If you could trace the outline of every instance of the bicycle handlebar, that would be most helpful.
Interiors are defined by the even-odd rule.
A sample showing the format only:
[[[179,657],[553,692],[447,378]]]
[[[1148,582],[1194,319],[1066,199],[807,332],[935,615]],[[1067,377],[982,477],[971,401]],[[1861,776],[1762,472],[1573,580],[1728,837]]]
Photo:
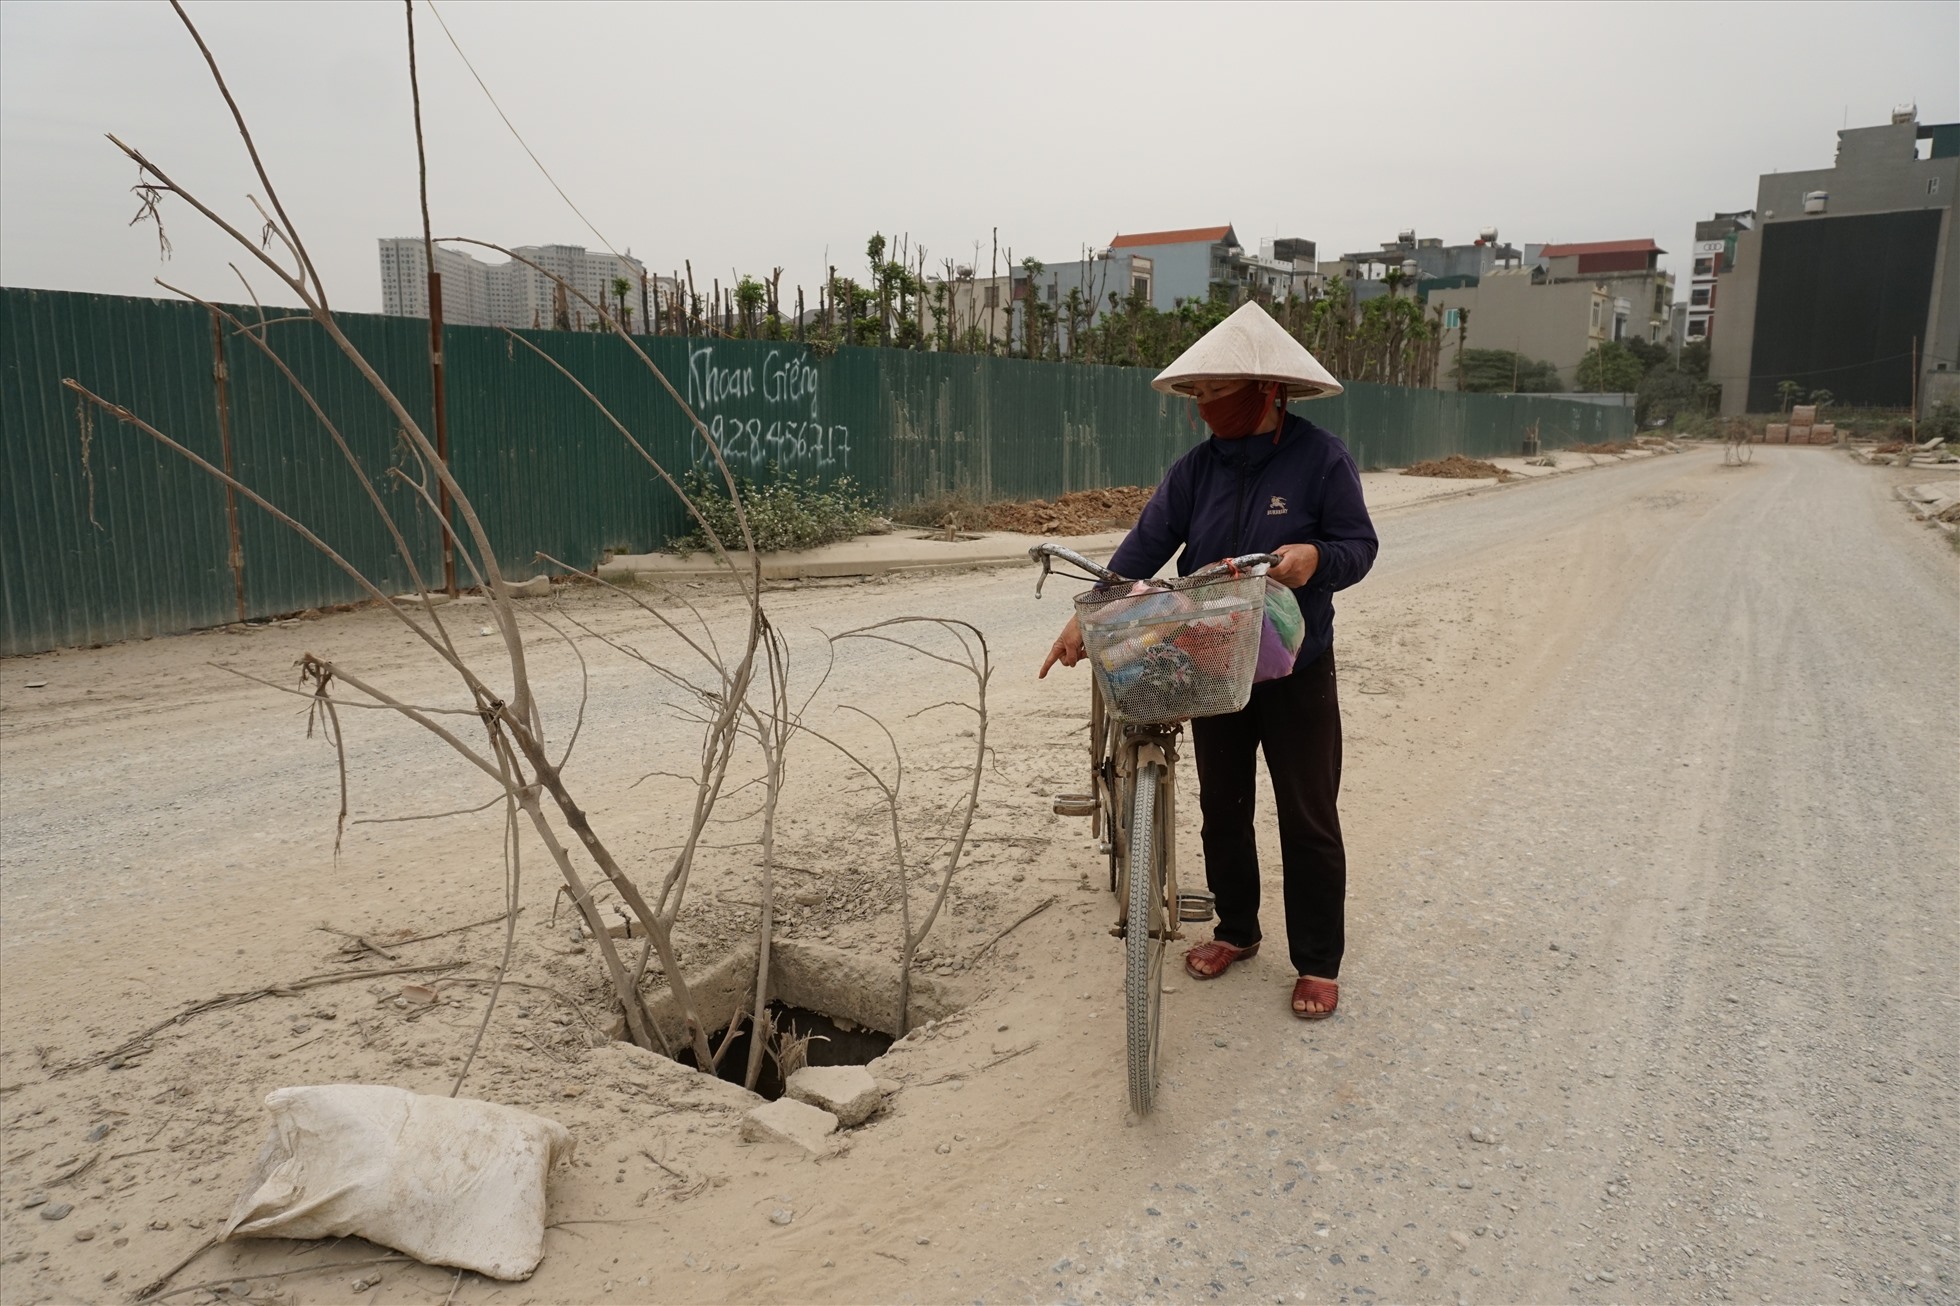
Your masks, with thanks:
[[[1037,582],[1038,599],[1054,561],[1059,560],[1075,565],[1090,573],[1103,584],[1124,584],[1127,579],[1094,562],[1078,552],[1065,547],[1045,542],[1029,549],[1030,559],[1041,564],[1041,575]],[[1219,561],[1198,570],[1185,579],[1194,579],[1232,570],[1249,570],[1271,566],[1281,560],[1277,554],[1257,553]]]

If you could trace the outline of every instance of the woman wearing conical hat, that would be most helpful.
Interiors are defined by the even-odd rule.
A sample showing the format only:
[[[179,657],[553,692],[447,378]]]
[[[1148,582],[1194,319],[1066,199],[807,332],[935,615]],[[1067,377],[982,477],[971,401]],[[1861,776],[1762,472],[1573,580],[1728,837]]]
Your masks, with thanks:
[[[1202,841],[1208,881],[1219,915],[1213,938],[1186,953],[1186,970],[1197,980],[1214,979],[1260,950],[1260,871],[1254,829],[1255,760],[1262,750],[1273,785],[1283,867],[1284,921],[1294,979],[1290,1008],[1302,1019],[1323,1019],[1335,1012],[1343,951],[1346,860],[1337,807],[1342,757],[1342,737],[1333,648],[1333,594],[1365,577],[1379,550],[1356,468],[1344,445],[1325,429],[1287,411],[1286,402],[1341,393],[1341,385],[1255,302],[1246,304],[1194,344],[1154,380],[1155,389],[1194,398],[1212,436],[1173,463],[1136,525],[1108,563],[1121,576],[1150,577],[1176,554],[1181,575],[1225,557],[1264,552],[1281,555],[1269,574],[1294,591],[1307,628],[1292,675],[1255,685],[1244,710],[1192,721],[1203,824]],[[1079,626],[1071,619],[1040,669],[1075,665],[1085,655]]]

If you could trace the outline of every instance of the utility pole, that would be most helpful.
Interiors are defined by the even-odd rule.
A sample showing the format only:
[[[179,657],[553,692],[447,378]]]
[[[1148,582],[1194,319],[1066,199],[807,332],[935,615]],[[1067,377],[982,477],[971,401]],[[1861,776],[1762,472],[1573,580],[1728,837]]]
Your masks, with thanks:
[[[1912,377],[1911,384],[1911,420],[1912,442],[1917,445],[1918,393],[1919,370],[1918,339],[1916,334],[1912,337],[1911,354]]]
[[[999,253],[998,230],[997,226],[992,229],[993,245],[990,272],[990,294],[994,301],[989,306],[989,333],[988,352],[991,357],[995,353],[994,338],[998,330],[999,272]]]
[[[415,53],[412,0],[404,0],[407,25],[409,67],[417,148],[421,214],[423,224],[430,334],[430,356],[435,444],[437,456],[447,474],[448,447],[443,350],[443,330],[441,281],[435,263],[428,203],[427,170]],[[457,592],[454,547],[450,532],[451,512],[450,495],[446,480],[438,476],[439,538],[442,552],[444,592],[453,597]]]

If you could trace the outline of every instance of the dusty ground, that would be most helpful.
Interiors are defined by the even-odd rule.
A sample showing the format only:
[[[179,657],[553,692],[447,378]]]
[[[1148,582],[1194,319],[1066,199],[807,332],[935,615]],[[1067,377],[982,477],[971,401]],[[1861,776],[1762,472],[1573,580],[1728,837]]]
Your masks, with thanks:
[[[1083,681],[1031,676],[1066,607],[1015,570],[781,591],[771,604],[810,673],[820,664],[817,632],[921,610],[974,620],[994,647],[993,743],[976,855],[930,945],[929,974],[969,1004],[880,1063],[907,1086],[843,1154],[820,1162],[735,1140],[738,1094],[590,1044],[583,1022],[604,1020],[591,954],[575,955],[542,860],[527,855],[517,976],[465,1091],[554,1115],[579,1136],[580,1160],[554,1179],[546,1260],[531,1282],[507,1286],[425,1267],[348,1268],[253,1281],[253,1300],[406,1302],[1122,1300],[1955,1300],[1956,1138],[1955,660],[1960,584],[1953,552],[1889,496],[1912,472],[1852,466],[1831,451],[1766,449],[1742,469],[1705,450],[1382,511],[1382,563],[1341,605],[1351,944],[1339,1017],[1310,1027],[1289,1018],[1281,947],[1212,985],[1172,982],[1161,1111],[1139,1124],[1123,1111],[1119,958],[1082,825],[1051,816],[1044,795],[1076,782]],[[304,736],[300,704],[213,668],[214,661],[278,679],[309,648],[421,693],[439,689],[379,614],[357,613],[245,635],[214,633],[0,663],[0,970],[0,1299],[117,1300],[197,1247],[230,1207],[264,1131],[259,1099],[276,1085],[353,1079],[447,1092],[478,1014],[494,928],[394,947],[383,939],[465,926],[502,909],[497,823],[486,816],[353,828],[334,857],[332,754]],[[892,958],[891,875],[872,800],[815,747],[797,757],[789,817],[787,933]],[[677,790],[643,773],[684,766],[693,746],[656,682],[621,656],[590,646],[594,696],[571,773],[602,834],[640,864],[657,864]],[[875,707],[907,750],[916,836],[934,832],[973,742],[951,712],[908,715],[965,687],[904,653],[853,651],[840,660],[815,709],[858,742],[841,703]],[[438,746],[367,713],[349,724],[355,817],[444,811],[488,797]],[[333,985],[193,1017],[125,1065],[51,1074],[198,1000],[310,974],[451,961],[441,1006],[398,1007],[399,977]],[[695,886],[688,949],[706,958],[750,920],[751,853],[728,848]],[[177,1284],[370,1258],[373,1248],[266,1243],[207,1251]],[[562,740],[579,698],[575,661],[543,652],[537,674]],[[652,652],[671,648],[643,619],[588,594],[573,609]],[[995,932],[1050,896],[1057,900],[969,969],[962,964]],[[320,925],[366,936],[400,960],[353,954]],[[58,1222],[21,1207],[33,1189],[74,1210]],[[687,590],[720,623],[731,604]]]

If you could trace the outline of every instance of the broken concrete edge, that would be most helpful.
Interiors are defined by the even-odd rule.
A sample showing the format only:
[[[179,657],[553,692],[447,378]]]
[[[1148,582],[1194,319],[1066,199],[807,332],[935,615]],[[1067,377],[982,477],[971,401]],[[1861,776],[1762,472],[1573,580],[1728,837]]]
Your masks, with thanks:
[[[833,1154],[845,1141],[836,1137],[840,1119],[830,1112],[790,1097],[784,1097],[750,1109],[743,1117],[740,1130],[742,1141],[752,1143],[779,1143],[797,1147],[814,1157]]]
[[[772,946],[770,996],[789,1005],[843,1018],[865,1028],[897,1035],[898,970],[897,961],[823,944],[778,938]],[[697,1019],[711,1033],[724,1029],[737,1015],[747,1013],[755,976],[757,950],[752,942],[733,948],[717,962],[688,978],[687,986]],[[964,987],[945,980],[918,974],[913,975],[908,1029],[950,1016],[968,1004]],[[681,1010],[670,989],[663,988],[649,998],[646,1006],[655,1024],[673,1047],[682,1048],[690,1042]]]
[[[677,1106],[695,1110],[735,1112],[746,1111],[763,1102],[760,1096],[735,1084],[701,1072],[654,1051],[641,1048],[629,1042],[617,1041],[593,1050],[588,1056],[601,1068],[610,1068],[625,1077],[646,1081],[665,1100]]]
[[[835,1117],[840,1127],[849,1128],[862,1124],[878,1112],[884,1104],[884,1093],[868,1069],[861,1065],[803,1066],[790,1075],[785,1086],[785,1097],[819,1108]]]

